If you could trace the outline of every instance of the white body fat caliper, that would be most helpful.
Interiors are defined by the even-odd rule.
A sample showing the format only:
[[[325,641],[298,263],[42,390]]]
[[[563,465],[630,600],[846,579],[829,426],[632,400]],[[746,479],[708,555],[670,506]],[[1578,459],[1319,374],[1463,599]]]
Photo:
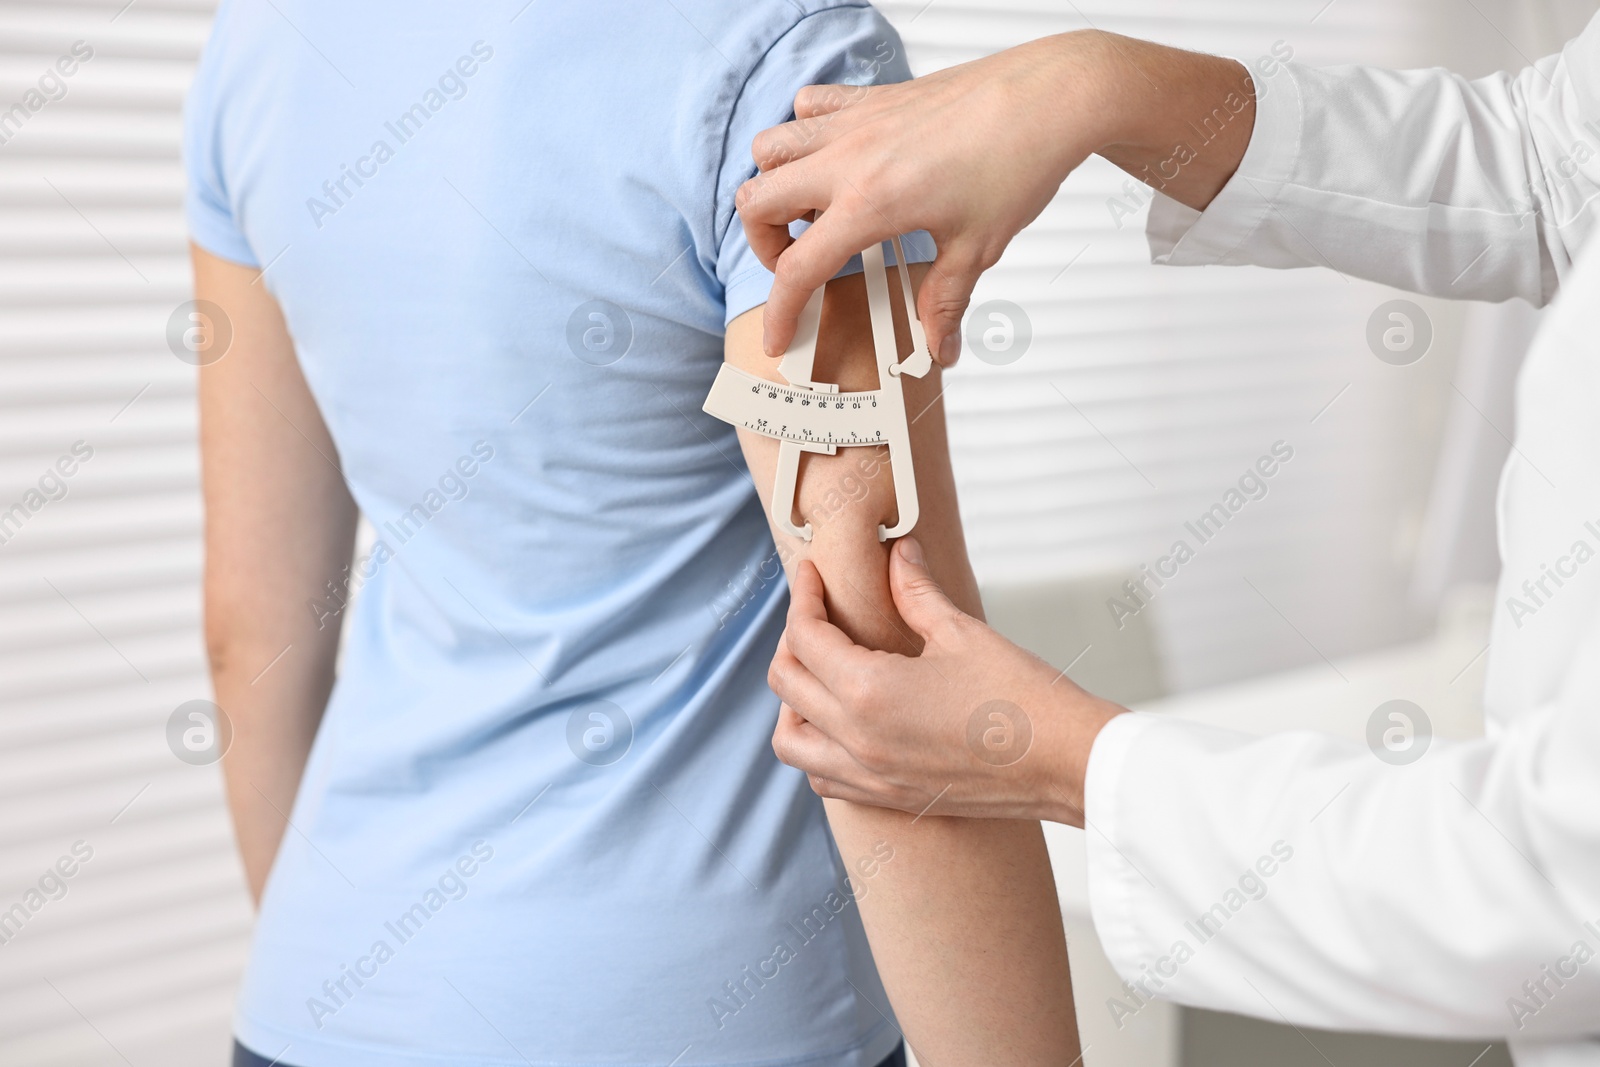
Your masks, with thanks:
[[[862,253],[879,386],[873,391],[840,392],[837,385],[812,381],[824,293],[819,287],[800,314],[794,339],[777,368],[787,384],[761,379],[724,363],[702,408],[717,419],[780,441],[777,474],[771,501],[772,517],[779,528],[808,542],[814,533],[810,522],[798,527],[793,522],[800,456],[804,452],[834,455],[840,447],[888,446],[898,509],[895,527],[878,526],[879,541],[905,535],[916,525],[919,509],[901,376],[923,377],[933,365],[923,329],[917,317],[905,255],[898,236],[893,243],[912,341],[912,352],[903,362],[898,359],[885,254],[886,242],[875,244]]]

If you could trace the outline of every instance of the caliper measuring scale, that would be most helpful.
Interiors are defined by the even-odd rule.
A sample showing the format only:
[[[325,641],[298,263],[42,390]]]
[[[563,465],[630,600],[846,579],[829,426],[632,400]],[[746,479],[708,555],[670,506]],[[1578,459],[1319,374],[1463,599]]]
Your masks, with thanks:
[[[813,526],[793,524],[800,458],[805,452],[835,455],[840,447],[887,446],[891,459],[897,510],[895,526],[878,525],[879,541],[902,536],[912,529],[920,515],[901,376],[923,377],[933,365],[924,332],[916,314],[909,272],[900,237],[891,239],[912,341],[912,351],[904,361],[899,361],[890,302],[885,249],[890,242],[875,243],[862,253],[879,387],[869,391],[840,391],[835,384],[812,381],[824,294],[822,287],[814,292],[800,315],[794,340],[777,367],[784,383],[759,378],[724,363],[702,408],[717,419],[779,441],[780,447],[771,507],[774,524],[793,536],[810,541]]]

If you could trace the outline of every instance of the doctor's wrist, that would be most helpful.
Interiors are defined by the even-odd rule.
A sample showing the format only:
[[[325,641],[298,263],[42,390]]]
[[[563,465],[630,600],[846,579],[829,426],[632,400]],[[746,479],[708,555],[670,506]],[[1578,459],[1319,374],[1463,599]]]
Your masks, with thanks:
[[[1063,677],[1051,685],[1047,705],[1050,710],[1035,740],[1043,757],[1040,768],[1044,778],[1039,784],[1040,818],[1081,828],[1085,825],[1085,786],[1090,756],[1096,739],[1107,724],[1130,710],[1113,702],[1095,697]]]
[[[1112,58],[1101,70],[1107,114],[1095,152],[1146,185],[1196,210],[1203,210],[1236,172],[1254,132],[1257,90],[1250,69],[1237,61],[1105,33],[1103,45]]]

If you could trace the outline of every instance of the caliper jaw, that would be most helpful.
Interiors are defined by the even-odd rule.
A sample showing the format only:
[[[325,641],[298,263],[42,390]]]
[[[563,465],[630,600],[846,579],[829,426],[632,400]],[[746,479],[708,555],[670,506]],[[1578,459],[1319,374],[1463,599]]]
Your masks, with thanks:
[[[879,541],[908,534],[917,521],[919,513],[907,415],[901,385],[901,377],[924,377],[934,364],[917,314],[902,242],[898,236],[892,239],[913,348],[904,362],[898,359],[883,242],[873,244],[862,255],[879,385],[873,394],[875,407],[881,405],[887,422],[874,431],[889,448],[898,517],[893,529],[878,525]],[[807,542],[815,534],[811,523],[795,524],[793,518],[796,507],[800,459],[803,453],[837,454],[837,442],[797,441],[771,429],[766,421],[738,409],[752,400],[742,386],[721,394],[715,385],[704,410],[718,417],[777,438],[780,444],[770,512],[776,528]],[[790,388],[821,396],[839,393],[839,385],[812,380],[825,289],[814,291],[798,318],[795,337],[777,369]],[[719,385],[726,374],[743,377],[725,366],[719,373]]]
[[[931,369],[931,357],[916,310],[905,253],[897,235],[893,242],[913,351],[904,363],[899,362],[889,291],[883,244],[878,242],[861,252],[881,388],[891,408],[889,449],[896,500],[897,518],[894,528],[878,525],[878,540],[882,542],[908,534],[918,521],[920,511],[910,441],[909,419],[905,409],[901,376],[921,377]]]
[[[916,313],[916,303],[912,293],[909,271],[901,238],[895,235],[893,242],[903,297],[903,305],[906,309],[912,344],[912,350],[905,360],[890,365],[889,373],[897,377],[907,375],[917,378],[923,378],[932,367],[933,361],[923,327]]]

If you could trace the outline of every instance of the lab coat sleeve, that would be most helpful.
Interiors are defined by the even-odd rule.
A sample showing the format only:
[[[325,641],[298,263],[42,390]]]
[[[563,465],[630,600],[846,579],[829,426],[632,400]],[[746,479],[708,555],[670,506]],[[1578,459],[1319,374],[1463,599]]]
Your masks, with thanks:
[[[1305,731],[1257,738],[1147,713],[1119,715],[1097,737],[1088,766],[1085,795],[1091,910],[1105,951],[1128,986],[1104,1005],[1118,1027],[1154,998],[1316,1027],[1543,1041],[1600,1031],[1600,725],[1600,626],[1592,625],[1558,699],[1523,716],[1492,740],[1447,744],[1435,739],[1419,760],[1403,767],[1386,764],[1364,746]]]
[[[1521,297],[1540,307],[1549,301],[1594,223],[1596,193],[1600,191],[1600,21],[1600,16],[1562,51],[1514,75],[1502,73],[1472,82],[1443,70],[1394,71],[1364,67],[1313,68],[1289,62],[1257,81],[1257,118],[1252,140],[1237,172],[1202,214],[1158,193],[1146,229],[1154,261],[1172,265],[1251,264],[1278,268],[1320,266],[1417,292],[1452,298],[1499,300]]]

